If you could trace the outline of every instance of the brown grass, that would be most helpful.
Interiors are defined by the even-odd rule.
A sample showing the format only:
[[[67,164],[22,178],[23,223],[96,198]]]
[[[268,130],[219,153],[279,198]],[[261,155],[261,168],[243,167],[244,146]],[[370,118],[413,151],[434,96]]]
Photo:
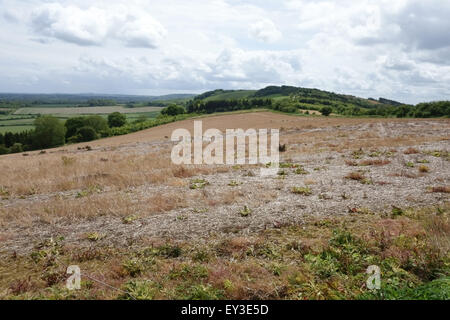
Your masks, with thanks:
[[[431,192],[438,193],[450,193],[450,186],[436,186],[431,188]]]
[[[382,166],[387,165],[391,163],[392,162],[388,160],[374,159],[370,159],[368,160],[364,160],[359,163],[360,166]]]
[[[364,179],[365,179],[365,177],[362,173],[358,172],[352,172],[348,174],[344,177],[347,179],[353,180],[360,181]]]
[[[412,154],[416,154],[420,153],[420,151],[414,148],[411,147],[407,149],[404,152],[404,154],[408,155]]]

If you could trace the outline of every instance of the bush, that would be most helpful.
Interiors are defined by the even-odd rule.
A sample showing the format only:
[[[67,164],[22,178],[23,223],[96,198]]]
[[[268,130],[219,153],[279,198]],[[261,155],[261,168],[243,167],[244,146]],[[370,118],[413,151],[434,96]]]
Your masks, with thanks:
[[[186,111],[184,108],[184,107],[176,105],[177,104],[172,104],[162,110],[161,113],[162,115],[173,116],[186,113]]]
[[[86,142],[94,140],[98,138],[98,134],[96,132],[92,127],[86,126],[77,130],[76,134],[77,140],[77,142]]]
[[[92,115],[94,116],[89,116],[85,117],[84,124],[83,126],[90,127],[94,129],[96,133],[99,133],[103,131],[108,130],[108,123],[106,119],[102,117],[97,115]]]
[[[35,129],[33,137],[33,147],[36,149],[41,149],[55,147],[59,146],[64,145],[65,141],[65,128],[62,122],[58,119],[52,116],[40,116],[34,121]]]
[[[99,135],[104,133],[109,130],[108,123],[103,117],[96,115],[88,116],[76,117],[68,119],[65,124],[66,130],[66,138],[68,142],[72,142],[87,141],[93,140],[94,139],[86,140],[81,140],[77,137],[77,133],[81,128],[86,127],[90,127],[95,131],[96,135],[96,139]]]
[[[15,144],[11,147],[10,152],[13,153],[18,153],[23,152],[23,145],[20,143],[13,143]]]
[[[0,145],[0,155],[8,154],[10,152],[9,148],[7,148],[3,145]]]
[[[321,115],[328,116],[333,112],[333,109],[330,107],[327,106],[322,108],[321,107],[320,112],[323,114]]]
[[[125,115],[118,112],[114,112],[108,116],[108,124],[110,128],[119,127],[121,127],[125,125],[126,123],[126,117]]]

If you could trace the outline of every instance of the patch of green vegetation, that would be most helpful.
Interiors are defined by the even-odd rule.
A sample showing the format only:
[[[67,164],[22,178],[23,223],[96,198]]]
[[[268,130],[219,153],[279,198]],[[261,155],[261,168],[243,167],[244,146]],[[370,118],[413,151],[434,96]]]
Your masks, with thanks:
[[[412,162],[409,162],[405,163],[405,166],[409,168],[414,168],[415,166],[416,165]]]
[[[312,191],[310,187],[293,187],[292,189],[292,193],[301,195],[308,196],[312,194]]]
[[[176,288],[176,294],[175,299],[188,300],[218,300],[223,299],[224,295],[223,290],[216,288],[209,284],[193,284],[189,285],[181,285]]]
[[[294,169],[299,167],[299,165],[298,164],[290,163],[280,163],[279,167],[282,168],[290,168]]]
[[[197,189],[202,189],[206,187],[206,186],[210,184],[209,182],[203,179],[194,179],[196,180],[192,180],[190,185],[189,188],[194,190]]]
[[[240,185],[243,183],[233,180],[229,182],[228,185],[228,186],[235,187]]]
[[[359,295],[356,299],[367,300],[378,300],[382,299],[387,300],[450,300],[450,277],[444,277],[421,285],[415,285],[413,284],[409,286],[398,281],[389,281],[381,287],[381,290],[369,292]]]
[[[246,204],[243,209],[239,212],[242,217],[246,217],[250,215],[252,212],[252,211]]]
[[[129,215],[131,216],[127,216],[122,218],[122,222],[125,224],[130,224],[137,220],[138,218],[139,220],[139,217],[135,215]]]
[[[352,153],[352,158],[355,159],[362,159],[360,158],[364,157],[365,153],[362,149],[354,151]]]
[[[89,196],[102,191],[102,189],[100,186],[96,185],[95,185],[87,188],[78,192],[76,196],[76,198],[81,198]],[[66,162],[70,162],[67,159],[69,158],[65,158]]]
[[[144,249],[143,254],[146,256],[158,256],[166,258],[177,258],[181,256],[182,254],[182,249],[180,246],[167,244],[159,247],[153,247]]]
[[[295,174],[302,175],[306,175],[310,173],[302,167],[301,167],[299,169],[298,167],[295,171],[294,170]]]
[[[101,233],[95,232],[90,233],[86,234],[86,239],[90,240],[88,241],[96,242],[106,237],[106,235]]]
[[[130,300],[153,300],[158,292],[161,290],[161,286],[149,280],[130,280],[124,285],[122,290],[126,292],[119,296],[119,299]]]

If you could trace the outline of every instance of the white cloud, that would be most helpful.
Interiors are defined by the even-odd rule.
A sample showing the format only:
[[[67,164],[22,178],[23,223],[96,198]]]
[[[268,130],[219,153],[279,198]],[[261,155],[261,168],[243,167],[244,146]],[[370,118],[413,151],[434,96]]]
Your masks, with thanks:
[[[40,6],[32,12],[31,24],[34,31],[39,35],[58,39],[62,41],[77,44],[82,46],[97,45],[101,45],[112,39],[116,40],[127,46],[133,47],[156,48],[158,44],[167,33],[163,26],[148,14],[139,11],[135,8],[122,6],[112,6],[107,9],[95,7],[90,7],[86,9],[82,9],[73,5],[65,6],[58,3],[51,3]]]
[[[276,26],[272,21],[267,19],[263,19],[258,21],[251,24],[249,30],[251,36],[256,39],[260,41],[271,43],[276,41],[280,39],[282,35]]]
[[[182,91],[200,91],[218,88],[257,88],[273,84],[286,84],[317,88],[367,97],[384,97],[409,102],[450,98],[450,45],[449,26],[450,5],[448,1],[432,0],[314,0],[268,1],[248,0],[171,0],[169,6],[167,0],[66,0],[54,1],[32,0],[23,1],[0,0],[0,68],[5,76],[0,79],[0,91],[136,93]]]

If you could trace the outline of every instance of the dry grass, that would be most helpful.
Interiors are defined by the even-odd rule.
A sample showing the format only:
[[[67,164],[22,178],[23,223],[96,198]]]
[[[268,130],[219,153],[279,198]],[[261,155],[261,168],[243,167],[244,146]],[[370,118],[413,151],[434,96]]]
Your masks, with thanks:
[[[446,176],[435,177],[438,173],[436,162],[445,160],[436,158],[430,164],[430,175],[404,168],[396,169],[404,148],[440,141],[447,136],[449,120],[422,120],[377,119],[307,118],[261,112],[253,114],[217,116],[204,119],[204,129],[217,128],[223,131],[227,128],[284,128],[280,143],[287,144],[287,150],[282,155],[282,161],[305,165],[306,178],[295,174],[295,167],[285,169],[287,175],[281,179],[264,179],[258,176],[259,166],[175,166],[170,161],[171,144],[168,138],[173,129],[182,127],[192,129],[192,120],[167,125],[124,136],[90,142],[91,149],[84,144],[67,146],[43,152],[30,152],[29,156],[9,155],[0,157],[0,218],[2,249],[27,254],[35,242],[56,230],[76,245],[87,242],[81,235],[87,232],[107,233],[108,237],[95,243],[120,247],[143,237],[170,235],[170,239],[183,239],[216,233],[219,237],[226,233],[246,234],[268,228],[280,228],[301,220],[313,209],[320,215],[348,212],[347,201],[367,201],[368,206],[378,206],[381,202],[375,198],[380,195],[392,202],[398,184],[402,184],[400,191],[412,187],[411,198],[417,195],[418,185],[421,193],[430,185],[447,184]],[[346,162],[351,166],[374,166],[363,171],[350,173],[346,178],[366,184],[374,193],[364,192],[366,198],[360,198],[353,183],[343,183],[342,162],[352,151],[362,149],[361,158]],[[241,288],[235,291],[236,297],[267,295],[268,287],[261,291],[253,287],[248,292]],[[304,186],[307,192],[310,186],[312,194],[309,198],[292,194],[291,187],[296,185]],[[201,189],[190,190],[190,182],[195,179],[209,180],[210,184]],[[363,175],[370,170],[370,176],[378,180],[383,174],[387,180],[374,185]],[[426,193],[420,199],[425,204],[433,203],[438,196]],[[245,205],[252,209],[252,214],[244,218],[239,213]],[[27,284],[16,283],[17,293]],[[410,198],[403,197],[398,201],[414,203]],[[228,186],[231,179],[243,184]],[[434,121],[437,127],[424,131],[430,127],[430,121]],[[424,179],[407,181],[404,177]],[[368,159],[368,157],[384,157],[388,159]],[[396,175],[400,179],[389,179],[389,175]],[[392,159],[392,166],[377,168],[389,164]],[[410,126],[412,120],[419,125]]]
[[[387,165],[391,163],[392,162],[388,160],[374,159],[367,159],[369,160],[364,160],[359,163],[360,166],[382,166]]]
[[[364,179],[365,179],[365,177],[362,173],[358,172],[350,172],[352,173],[348,173],[345,177],[347,179],[353,180],[360,181]]]
[[[436,186],[431,188],[431,192],[436,193],[450,193],[450,186]]]
[[[415,148],[409,147],[411,148],[406,149],[404,152],[404,154],[408,155],[413,154],[417,154],[421,152]]]
[[[8,191],[10,197],[17,197],[88,188],[95,185],[104,188],[108,187],[117,190],[121,190],[148,184],[166,184],[173,178],[186,178],[203,174],[213,174],[219,171],[218,167],[194,166],[187,167],[173,165],[170,160],[169,150],[167,148],[158,152],[145,155],[133,154],[125,155],[115,152],[101,152],[83,153],[60,157],[52,155],[35,156],[20,160],[15,158],[13,163],[7,160],[0,162],[0,169],[3,173],[1,183],[3,189]],[[221,173],[230,169],[221,167]],[[109,159],[103,162],[102,159]]]

